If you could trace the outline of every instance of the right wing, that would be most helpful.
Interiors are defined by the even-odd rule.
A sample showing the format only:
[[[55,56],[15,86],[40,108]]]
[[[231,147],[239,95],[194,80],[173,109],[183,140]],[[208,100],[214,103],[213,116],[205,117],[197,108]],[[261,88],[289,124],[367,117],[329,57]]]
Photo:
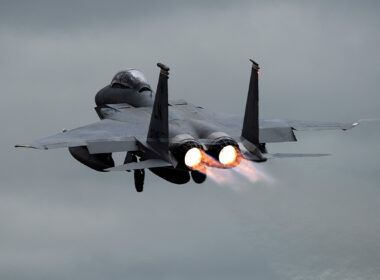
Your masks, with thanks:
[[[304,121],[281,119],[259,119],[259,139],[260,143],[292,142],[297,140],[293,131],[326,130],[347,130],[357,126],[360,122],[345,123],[313,121]],[[205,117],[205,120],[212,122],[216,125],[224,128],[224,131],[236,139],[240,137],[242,131],[243,117],[220,114],[210,114]]]
[[[281,127],[290,127],[295,130],[299,131],[306,130],[347,130],[352,128],[358,125],[358,122],[350,123],[327,122],[317,121],[301,121],[297,120],[277,119],[264,119],[260,121],[260,127],[264,128]]]
[[[347,130],[352,128],[358,125],[358,122],[350,123],[327,122],[315,121],[302,121],[282,119],[264,119],[260,121],[260,142],[263,143],[284,142],[288,142],[297,141],[293,131],[299,131],[322,130]]]

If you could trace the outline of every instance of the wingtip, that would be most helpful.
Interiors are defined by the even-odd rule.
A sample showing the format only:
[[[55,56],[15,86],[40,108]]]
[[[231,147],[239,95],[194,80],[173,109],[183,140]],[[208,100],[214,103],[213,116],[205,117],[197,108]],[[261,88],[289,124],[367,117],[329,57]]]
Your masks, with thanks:
[[[355,127],[359,125],[361,123],[357,122],[353,122],[355,123],[352,123],[352,127]]]
[[[360,124],[358,121],[356,122],[345,124],[342,128],[342,130],[345,131],[353,128],[359,125]]]

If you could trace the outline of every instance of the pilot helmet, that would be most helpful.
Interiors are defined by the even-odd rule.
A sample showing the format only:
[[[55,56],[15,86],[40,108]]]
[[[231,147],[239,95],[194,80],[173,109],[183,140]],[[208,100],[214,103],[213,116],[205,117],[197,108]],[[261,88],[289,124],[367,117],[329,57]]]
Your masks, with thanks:
[[[147,91],[152,91],[150,85],[149,85],[147,80],[143,73],[135,69],[126,69],[128,70],[119,71],[113,78],[111,82],[111,87],[116,88],[128,88],[137,90],[138,92]]]

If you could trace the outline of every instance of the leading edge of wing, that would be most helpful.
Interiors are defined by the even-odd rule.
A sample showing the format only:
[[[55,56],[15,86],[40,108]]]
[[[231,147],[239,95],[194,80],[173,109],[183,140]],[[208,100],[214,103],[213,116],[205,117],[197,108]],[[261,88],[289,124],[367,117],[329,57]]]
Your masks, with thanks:
[[[136,138],[131,137],[127,139],[111,140],[113,139],[94,141],[71,141],[51,143],[47,143],[43,144],[38,141],[32,143],[27,145],[15,145],[15,148],[23,148],[42,149],[46,150],[50,149],[63,148],[68,148],[72,147],[85,146],[87,147],[90,154],[110,153],[114,152],[129,151],[137,151],[138,147],[136,143]]]
[[[146,128],[140,125],[134,125],[129,123],[110,120],[106,119],[92,124],[66,131],[34,141],[25,145],[15,145],[16,148],[20,147],[24,148],[45,149],[66,148],[80,146],[88,146],[90,153],[115,152],[125,150],[132,150],[136,149],[136,136],[144,135]]]
[[[311,121],[290,120],[284,119],[265,119],[262,121],[262,125],[264,128],[278,125],[291,127],[293,129],[298,131],[309,130],[338,130],[336,129],[346,130],[351,129],[359,125],[359,122],[342,123],[336,122]]]
[[[330,156],[330,154],[323,153],[319,154],[312,154],[294,153],[276,153],[272,154],[264,154],[265,157],[269,159],[280,158],[295,158],[312,157],[317,157]]]

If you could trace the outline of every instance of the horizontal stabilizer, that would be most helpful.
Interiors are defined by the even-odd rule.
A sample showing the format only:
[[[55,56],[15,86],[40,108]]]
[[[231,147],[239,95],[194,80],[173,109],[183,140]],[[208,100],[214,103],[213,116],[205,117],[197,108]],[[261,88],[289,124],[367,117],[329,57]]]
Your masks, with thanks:
[[[242,154],[245,159],[250,161],[259,162],[263,162],[267,160],[267,158],[257,150],[256,153],[251,153],[253,152],[246,151]]]
[[[122,165],[111,168],[105,170],[108,171],[125,171],[138,169],[142,169],[160,167],[168,167],[172,166],[172,164],[166,161],[159,159],[151,159],[143,161],[129,163]]]

